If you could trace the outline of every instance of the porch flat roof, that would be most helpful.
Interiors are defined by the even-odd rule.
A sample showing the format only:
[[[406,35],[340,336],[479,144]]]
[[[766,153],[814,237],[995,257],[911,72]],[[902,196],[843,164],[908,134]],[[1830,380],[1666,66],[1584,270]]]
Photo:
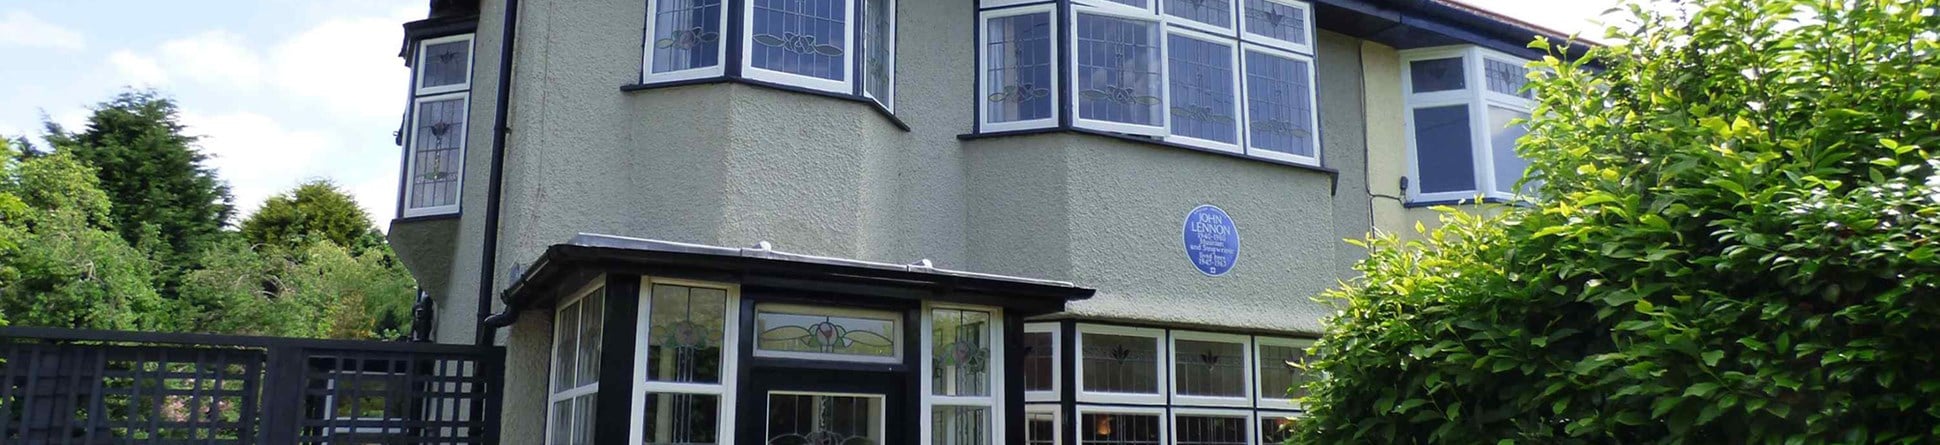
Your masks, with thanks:
[[[1007,300],[1028,307],[1061,309],[1065,301],[1088,298],[1096,291],[1063,281],[973,272],[936,267],[927,260],[901,264],[783,252],[764,242],[751,247],[741,248],[598,234],[580,233],[564,243],[553,245],[500,296],[509,307],[521,309],[547,304],[561,293],[576,290],[560,288],[573,282],[572,277],[586,277],[614,271],[630,271],[650,275],[671,272],[675,275],[715,275],[741,283],[783,287],[821,283],[839,292],[845,289],[863,293],[902,290],[901,294],[914,298],[931,296],[970,295]]]

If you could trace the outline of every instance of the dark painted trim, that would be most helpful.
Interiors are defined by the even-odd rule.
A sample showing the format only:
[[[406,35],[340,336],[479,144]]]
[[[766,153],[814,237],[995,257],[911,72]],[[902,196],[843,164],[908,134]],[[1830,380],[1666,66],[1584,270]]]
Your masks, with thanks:
[[[1078,444],[1077,431],[1079,420],[1076,408],[1077,390],[1078,386],[1076,368],[1078,352],[1076,348],[1077,325],[1069,319],[1059,322],[1060,333],[1058,338],[1060,351],[1059,358],[1060,387],[1056,389],[1060,395],[1059,404],[1059,416],[1063,417],[1058,433],[1063,438],[1057,443],[1068,444]]]
[[[837,99],[865,104],[888,120],[891,124],[906,132],[911,131],[911,127],[904,122],[891,111],[875,100],[858,94],[838,93],[794,86],[730,75],[665,82],[632,84],[619,87],[622,92],[634,92],[683,86],[726,83],[740,84]]]
[[[492,303],[494,294],[500,206],[506,139],[510,130],[508,124],[513,55],[516,35],[519,0],[504,0],[504,17],[501,23],[502,31],[494,109],[490,164],[488,173],[479,279],[477,283],[476,319],[474,345],[488,345],[492,343],[496,329],[491,329],[486,320],[492,316]]]
[[[458,219],[462,216],[462,211],[444,214],[430,215],[425,215],[410,217],[395,218],[390,221],[394,224],[403,223],[410,223],[434,221]]]
[[[398,56],[406,61],[407,65],[411,64],[418,41],[460,34],[475,33],[478,21],[477,14],[459,17],[430,18],[404,23],[402,26],[404,30],[404,41]]]
[[[631,440],[631,424],[634,380],[635,358],[641,277],[636,275],[608,274],[605,278],[603,299],[604,307],[599,377],[600,389],[606,396],[597,398],[594,443],[626,443]]]
[[[1024,380],[1019,374],[1024,358],[1023,349],[1020,345],[1025,334],[1022,317],[1008,315],[1004,320],[1004,357],[1005,369],[999,371],[1006,375],[1003,396],[1004,404],[1000,407],[1006,428],[995,436],[1003,438],[1002,443],[1011,444],[1027,444],[1025,433],[1028,427],[1026,417]]]
[[[1064,319],[1060,321],[1078,324],[1102,325],[1124,327],[1141,328],[1222,334],[1308,340],[1316,340],[1320,337],[1310,334],[1290,334],[1283,332],[1217,327],[1203,327],[1184,325],[1170,325],[1159,323],[1127,321],[1076,319]]]
[[[1441,206],[1509,203],[1510,201],[1502,198],[1484,197],[1479,200],[1472,198],[1449,200],[1417,201],[1411,201],[1403,203],[1403,208],[1421,208]]]
[[[1038,1],[990,7],[978,6],[974,9],[978,12],[998,11],[1017,8],[1033,6],[1039,6],[1051,4],[1059,2],[1061,0],[1042,0]]]
[[[1060,133],[1080,134],[1104,137],[1131,142],[1190,150],[1205,153],[1296,168],[1325,174],[1338,178],[1339,171],[1335,169],[1299,163],[1253,156],[1164,141],[1159,139],[1074,127],[1048,127],[1044,128],[958,135],[957,140],[968,141],[995,138]]]

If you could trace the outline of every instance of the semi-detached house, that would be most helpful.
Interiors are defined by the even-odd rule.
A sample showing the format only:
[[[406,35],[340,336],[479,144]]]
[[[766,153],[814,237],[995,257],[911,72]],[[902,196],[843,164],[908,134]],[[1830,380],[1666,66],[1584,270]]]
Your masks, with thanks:
[[[1311,298],[1348,278],[1363,252],[1341,240],[1434,221],[1426,206],[1480,197],[1507,199],[1525,166],[1511,148],[1531,107],[1525,43],[1547,31],[1442,0],[437,0],[426,19],[407,23],[402,56],[413,72],[401,131],[402,187],[390,237],[435,307],[436,341],[495,343],[508,348],[501,444],[1259,444],[1279,441],[1281,420],[1301,412],[1287,389],[1303,378],[1292,366],[1330,308]]]

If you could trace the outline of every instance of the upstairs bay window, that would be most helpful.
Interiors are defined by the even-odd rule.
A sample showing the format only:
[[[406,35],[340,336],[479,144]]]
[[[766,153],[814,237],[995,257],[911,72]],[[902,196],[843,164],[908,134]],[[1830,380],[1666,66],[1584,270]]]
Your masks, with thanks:
[[[1309,6],[1293,0],[1081,0],[1036,3],[984,0],[979,15],[978,132],[987,133],[1035,129],[1074,128],[1149,138],[1173,144],[1312,166],[1320,165]]]
[[[422,40],[414,48],[411,102],[402,136],[405,147],[404,173],[400,208],[402,217],[434,216],[457,213],[462,192],[463,163],[467,140],[473,38],[470,33]]]
[[[1530,92],[1523,90],[1529,71],[1524,60],[1476,47],[1456,47],[1404,52],[1404,90],[1406,94],[1409,173],[1407,192],[1410,202],[1436,202],[1472,199],[1479,195],[1491,199],[1507,200],[1530,192],[1532,187],[1514,188],[1529,166],[1515,151],[1515,141],[1526,133],[1526,127],[1516,121],[1528,118],[1535,102]]]
[[[649,0],[641,83],[647,86],[705,79],[739,79],[873,101],[886,110],[893,108],[895,11],[895,0]],[[729,35],[729,11],[739,4],[739,35]],[[740,64],[728,64],[738,54]]]

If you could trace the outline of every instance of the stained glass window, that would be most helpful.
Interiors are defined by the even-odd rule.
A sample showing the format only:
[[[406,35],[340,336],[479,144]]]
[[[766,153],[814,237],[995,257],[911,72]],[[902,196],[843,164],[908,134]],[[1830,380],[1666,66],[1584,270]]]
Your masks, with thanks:
[[[694,445],[719,443],[723,429],[732,426],[722,424],[723,398],[732,396],[721,383],[727,374],[725,353],[730,352],[734,302],[727,288],[649,282],[643,288],[643,326],[648,330],[644,343],[638,346],[645,351],[645,360],[635,366],[643,366],[646,379],[638,389],[645,398],[642,439],[646,445]]]
[[[1237,94],[1235,86],[1233,48],[1230,43],[1224,44],[1190,37],[1180,34],[1172,34],[1168,36],[1171,102],[1171,134],[1204,140],[1230,144],[1238,144],[1238,110],[1235,105]]]
[[[1219,28],[1230,28],[1232,20],[1232,0],[1163,0],[1166,14]]]
[[[461,40],[428,44],[424,46],[420,58],[420,89],[429,89],[443,87],[457,87],[461,89],[469,82],[469,71],[471,64],[471,38]]]
[[[985,106],[988,122],[1000,123],[1052,118],[1055,100],[1053,88],[1052,13],[1047,11],[989,18],[986,23],[985,74],[986,91]]]
[[[412,130],[411,174],[408,180],[410,195],[406,197],[408,208],[432,208],[456,205],[461,191],[459,187],[466,133],[466,110],[468,101],[462,93],[418,102]]]
[[[651,73],[662,73],[717,66],[720,62],[720,47],[723,43],[721,28],[723,9],[722,0],[656,0],[653,15],[653,35],[650,40]]]
[[[1529,117],[1535,104],[1533,91],[1524,91],[1530,72],[1523,59],[1472,46],[1405,51],[1401,54],[1412,88],[1405,104],[1411,112],[1405,117],[1411,129],[1411,160],[1415,176],[1408,181],[1420,186],[1408,188],[1408,200],[1430,202],[1473,199],[1480,195],[1495,200],[1534,199],[1540,184],[1532,183],[1519,190],[1515,187],[1530,165],[1515,152],[1516,141],[1528,132],[1524,125],[1511,125],[1512,121]]]
[[[1091,392],[1154,394],[1159,392],[1157,368],[1158,358],[1157,339],[1139,336],[1093,333],[1081,333],[1081,350],[1083,390]]]
[[[1459,90],[1466,88],[1466,75],[1463,58],[1458,57],[1450,58],[1423,60],[1409,62],[1410,77],[1414,93]]]
[[[1488,83],[1488,89],[1492,92],[1525,98],[1533,98],[1533,92],[1521,90],[1528,82],[1528,76],[1529,69],[1519,64],[1485,57],[1484,62],[1485,70],[1484,75]]]
[[[990,409],[986,407],[970,406],[935,406],[932,412],[932,439],[929,445],[988,445],[992,444],[990,430]]]
[[[1292,436],[1290,429],[1292,419],[1284,415],[1262,414],[1259,421],[1261,444],[1275,444],[1286,443]]]
[[[894,312],[867,311],[779,305],[763,305],[758,310],[755,318],[757,337],[757,355],[809,358],[894,362],[900,357],[898,343],[899,319]]]
[[[752,46],[747,49],[752,66],[756,68],[803,76],[840,81],[847,80],[845,58],[849,29],[847,15],[848,2],[844,0],[752,0]]]
[[[1270,344],[1263,341],[1259,348],[1258,368],[1259,394],[1262,399],[1277,399],[1296,398],[1304,395],[1298,387],[1304,385],[1306,381],[1302,372],[1290,363],[1296,364],[1304,362],[1305,354],[1302,347],[1285,344]]]
[[[1081,443],[1089,445],[1160,445],[1162,438],[1160,414],[1104,413],[1086,413],[1081,416],[1079,428],[1079,438]]]
[[[1249,418],[1242,416],[1229,417],[1218,416],[1179,415],[1173,427],[1175,435],[1178,439],[1175,445],[1247,445]]]
[[[1025,332],[1019,342],[1023,363],[1019,366],[1026,391],[1055,391],[1053,373],[1059,368],[1055,358],[1054,334],[1049,332]]]
[[[989,396],[989,361],[991,353],[991,313],[982,311],[947,309],[934,309],[932,313],[932,394],[951,396]]]
[[[1274,0],[1244,0],[1244,20],[1245,31],[1250,34],[1299,45],[1307,45],[1309,32],[1307,28],[1307,15],[1303,7],[1298,7],[1288,3]]]
[[[1317,156],[1313,124],[1315,111],[1312,99],[1310,68],[1312,64],[1308,61],[1260,51],[1248,50],[1246,54],[1247,99],[1249,122],[1249,146],[1257,149],[1309,158]]]
[[[1236,343],[1188,340],[1181,339],[1174,342],[1174,358],[1175,392],[1181,395],[1219,397],[1246,397],[1246,366],[1245,345]]]
[[[875,396],[860,396],[770,393],[768,402],[765,444],[773,445],[878,445],[883,443],[884,414],[883,398]]]
[[[1106,122],[1145,126],[1158,126],[1163,124],[1161,89],[1164,85],[1160,54],[1160,35],[1158,22],[1079,12],[1077,16],[1076,37],[1077,44],[1076,83],[1080,118]]]

